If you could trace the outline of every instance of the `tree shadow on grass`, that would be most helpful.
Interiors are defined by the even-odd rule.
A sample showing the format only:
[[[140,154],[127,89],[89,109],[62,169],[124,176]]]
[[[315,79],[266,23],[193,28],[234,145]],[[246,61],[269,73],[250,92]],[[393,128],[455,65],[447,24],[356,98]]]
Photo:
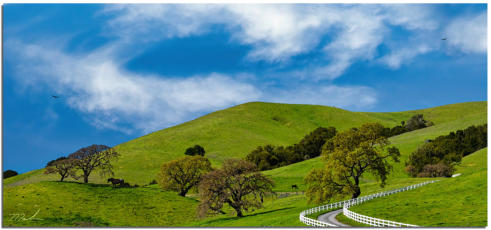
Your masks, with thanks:
[[[235,217],[237,216],[232,217],[228,217],[215,219],[203,222],[201,223],[206,224],[211,224],[217,222],[227,221],[232,220],[237,220],[245,218],[259,215],[264,214],[280,211],[289,209],[293,209],[295,207],[284,207],[286,208],[281,208],[272,210],[255,213],[247,215],[245,215],[242,217]]]
[[[49,183],[64,184],[75,184],[87,186],[92,187],[109,187],[112,185],[106,184],[102,184],[88,183],[84,183],[76,181],[62,181],[64,182],[56,181],[45,181]]]

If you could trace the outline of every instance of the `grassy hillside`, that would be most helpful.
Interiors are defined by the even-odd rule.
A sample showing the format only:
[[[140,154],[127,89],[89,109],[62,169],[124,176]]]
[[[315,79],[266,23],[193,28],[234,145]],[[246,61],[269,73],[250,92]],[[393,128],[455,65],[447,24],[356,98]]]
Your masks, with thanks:
[[[358,213],[379,218],[386,219],[423,226],[463,226],[467,227],[472,226],[487,226],[487,148],[486,148],[465,157],[458,169],[457,173],[462,173],[460,177],[443,179],[439,182],[422,187],[415,190],[405,192],[373,200],[358,206],[355,206],[350,209]]]
[[[157,188],[115,188],[105,185],[84,184],[65,182],[42,182],[26,185],[4,188],[3,217],[4,226],[122,226],[181,226],[195,219],[195,208],[199,202],[193,199],[181,197],[172,192],[165,192]],[[12,219],[14,214],[24,214],[26,219],[32,216],[37,212],[39,213],[34,218],[43,220],[19,220]]]
[[[368,176],[362,180],[362,195],[378,192],[417,183],[428,179],[422,178],[409,178],[403,171],[404,159],[427,139],[469,126],[486,123],[487,102],[476,102],[451,105],[416,111],[392,113],[359,113],[321,106],[272,104],[268,103],[249,103],[213,113],[182,125],[159,131],[118,146],[118,150],[123,155],[116,165],[117,176],[134,183],[146,184],[151,180],[163,161],[182,156],[185,148],[195,144],[203,145],[216,166],[226,157],[242,157],[258,145],[270,143],[286,145],[296,142],[308,132],[319,126],[334,126],[341,130],[360,125],[365,122],[380,122],[387,126],[393,126],[417,113],[423,113],[425,118],[434,122],[435,126],[407,133],[391,138],[391,142],[401,150],[402,162],[394,165],[394,172],[390,175],[386,188],[380,188],[374,179]],[[43,170],[37,170],[4,180],[4,226],[82,226],[86,225],[109,226],[305,226],[297,220],[299,212],[317,204],[307,204],[305,196],[299,195],[276,199],[268,197],[263,208],[247,214],[244,218],[237,218],[229,214],[201,219],[195,218],[195,208],[198,202],[194,199],[180,197],[173,193],[160,191],[156,186],[135,188],[115,189],[108,186],[76,183],[38,182],[44,180],[56,180],[55,175],[42,175]],[[310,160],[263,172],[275,181],[275,191],[291,191],[291,184],[297,184],[304,191],[303,177],[313,168],[322,167],[323,163],[318,157]],[[29,216],[39,209],[38,217],[43,221],[10,221],[10,214],[23,213]],[[473,154],[465,158],[460,170],[473,170],[486,165],[477,165],[476,160],[467,160],[478,155]],[[101,182],[96,173],[92,181]],[[477,180],[482,180],[482,174],[477,174]]]
[[[185,149],[196,144],[203,146],[206,150],[206,155],[214,165],[220,165],[223,160],[232,157],[239,158],[244,157],[257,146],[266,144],[287,145],[297,142],[309,132],[320,126],[333,126],[340,130],[358,126],[367,122],[379,122],[386,126],[392,127],[409,118],[414,114],[423,113],[425,118],[435,123],[434,127],[419,131],[418,142],[436,134],[440,135],[452,130],[457,127],[464,128],[469,124],[480,124],[486,122],[487,102],[474,102],[455,104],[420,110],[402,112],[380,113],[353,112],[326,106],[265,103],[256,102],[243,104],[227,109],[211,113],[192,121],[176,126],[155,132],[116,146],[117,151],[121,153],[121,158],[115,164],[116,177],[123,178],[131,183],[146,184],[152,180],[163,162],[183,156]],[[35,171],[31,176],[20,179],[12,179],[3,183],[16,185],[45,180],[53,180],[52,176],[42,174],[42,171]],[[95,173],[91,178],[92,182],[105,183]],[[404,143],[404,135],[393,140]],[[416,146],[407,146],[410,150]]]
[[[455,120],[443,118],[438,118],[435,114],[443,115],[436,109],[429,109],[433,115],[433,119],[442,122],[430,127],[406,133],[390,138],[391,144],[397,147],[401,153],[400,162],[392,162],[393,170],[389,176],[389,184],[392,179],[405,178],[409,177],[404,170],[406,162],[410,154],[420,146],[424,144],[425,140],[434,138],[441,135],[445,135],[452,131],[465,128],[471,125],[478,125],[487,123],[486,111],[481,109],[476,111],[466,111],[467,116],[454,116]],[[305,176],[311,169],[323,167],[323,163],[320,157],[312,159],[272,170],[265,171],[265,174],[273,178],[276,183],[276,191],[292,191],[290,186],[294,184],[298,185],[300,190],[306,189],[303,180]],[[365,182],[373,182],[376,180],[372,177],[368,175],[361,179]],[[446,107],[440,107],[451,114]],[[449,105],[452,107],[455,109],[455,105]]]

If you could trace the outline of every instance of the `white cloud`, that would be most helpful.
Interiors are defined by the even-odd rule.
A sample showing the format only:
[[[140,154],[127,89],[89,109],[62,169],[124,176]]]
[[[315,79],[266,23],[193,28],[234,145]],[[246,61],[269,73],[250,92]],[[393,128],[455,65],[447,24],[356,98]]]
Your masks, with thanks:
[[[268,101],[283,103],[308,104],[333,106],[348,109],[365,109],[370,108],[376,104],[377,100],[377,95],[375,91],[369,87],[359,86],[347,86],[325,85],[318,85],[316,86],[299,86],[298,88],[290,89],[282,89],[274,90],[272,94],[269,96]]]
[[[434,30],[439,27],[439,23],[435,19],[436,13],[433,9],[433,5],[427,4],[418,5],[416,4],[388,4],[381,6],[381,10],[384,11],[384,19],[390,24],[404,27],[411,30]]]
[[[121,67],[112,57],[95,52],[84,57],[74,57],[52,48],[44,47],[40,45],[28,45],[20,43],[8,43],[9,53],[18,55],[17,70],[28,77],[18,79],[23,83],[36,88],[43,86],[63,96],[67,102],[69,106],[82,112],[88,116],[87,120],[97,127],[115,129],[125,132],[129,132],[136,129],[145,132],[157,130],[187,119],[195,112],[206,112],[258,99],[261,94],[255,87],[247,83],[236,80],[231,76],[216,74],[178,78],[165,78],[161,76],[155,76],[141,75],[124,71]]]
[[[487,17],[485,12],[478,15],[474,15],[461,17],[452,20],[445,30],[445,33],[448,39],[447,42],[452,46],[464,52],[469,53],[487,53]]]
[[[239,74],[232,76],[215,73],[202,76],[178,77],[169,77],[153,75],[143,75],[125,71],[109,52],[104,48],[84,56],[72,56],[49,46],[8,41],[6,45],[9,58],[16,59],[18,76],[29,76],[17,78],[20,82],[30,88],[45,89],[53,92],[63,97],[68,106],[81,112],[85,115],[84,119],[97,128],[118,130],[127,133],[138,131],[145,133],[167,127],[190,119],[198,113],[208,112],[246,102],[259,100],[272,102],[314,104],[326,105],[354,109],[369,108],[377,102],[375,91],[369,88],[360,86],[342,86],[328,85],[308,86],[308,84],[296,84],[295,88],[283,89],[274,89],[274,85],[264,84],[263,91],[244,81],[255,79],[249,74]]]
[[[363,5],[329,4],[282,4],[244,5],[231,4],[223,5],[109,5],[105,11],[116,15],[109,23],[109,28],[124,38],[161,39],[197,35],[211,31],[213,26],[220,25],[232,32],[232,38],[242,44],[250,45],[252,49],[248,54],[247,58],[252,61],[284,62],[294,56],[311,52],[320,46],[324,46],[325,64],[316,67],[316,79],[333,79],[340,76],[355,62],[361,60],[374,60],[378,46],[383,43],[390,31],[389,26],[399,26],[409,30],[429,31],[437,29],[439,25],[437,21],[433,20],[434,13],[431,7],[411,4],[405,5]],[[399,60],[410,59],[422,52],[412,52],[412,54],[399,54]],[[321,43],[325,36],[329,37],[326,44]],[[388,64],[393,68],[401,64]],[[394,59],[397,55],[393,53],[390,59]]]

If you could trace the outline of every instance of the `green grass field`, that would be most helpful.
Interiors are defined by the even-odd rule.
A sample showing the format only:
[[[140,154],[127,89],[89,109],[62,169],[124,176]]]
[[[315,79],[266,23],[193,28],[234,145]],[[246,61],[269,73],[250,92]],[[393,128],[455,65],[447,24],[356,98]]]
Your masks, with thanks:
[[[447,227],[454,227],[487,226],[487,147],[464,158],[457,172],[463,175],[453,178],[446,178],[436,183],[430,184],[414,190],[396,194],[386,197],[375,199],[349,209],[364,215],[406,223],[414,224],[422,226]]]
[[[184,225],[194,220],[198,201],[194,199],[181,197],[172,192],[163,191],[157,187],[143,188],[113,188],[106,185],[84,184],[69,182],[42,182],[38,183],[10,187],[4,189],[4,197],[3,210],[4,226],[135,226],[177,226]],[[43,220],[13,220],[15,214],[24,214],[27,219],[40,210],[35,217]]]
[[[226,158],[243,157],[257,146],[266,144],[287,145],[297,142],[306,134],[319,126],[333,126],[340,130],[358,126],[366,122],[379,122],[386,126],[394,126],[416,114],[423,112],[425,119],[435,122],[435,126],[407,133],[390,138],[391,142],[401,150],[401,162],[394,164],[394,169],[385,188],[380,188],[370,175],[362,179],[362,195],[405,186],[427,180],[423,178],[409,178],[404,172],[404,160],[425,140],[473,125],[483,124],[487,122],[487,102],[472,102],[444,106],[421,110],[391,113],[372,113],[352,112],[330,107],[307,105],[293,105],[266,103],[248,103],[213,113],[183,124],[146,135],[116,147],[123,157],[115,164],[117,178],[123,178],[127,181],[141,185],[148,184],[153,178],[163,162],[183,156],[186,148],[196,144],[202,145],[207,151],[206,155],[217,167]],[[135,188],[115,189],[108,186],[72,183],[42,182],[56,180],[56,175],[44,175],[41,169],[26,173],[4,180],[4,210],[3,214],[5,226],[83,226],[92,224],[99,226],[304,226],[298,219],[298,215],[302,210],[319,204],[308,204],[303,194],[279,199],[267,198],[264,208],[247,214],[242,218],[237,218],[228,214],[197,220],[195,208],[198,203],[192,194],[187,199],[170,192],[163,192],[156,186]],[[323,167],[323,163],[319,157],[309,160],[263,172],[275,181],[274,191],[292,192],[291,185],[298,184],[300,192],[306,189],[303,177],[313,168]],[[8,221],[12,214],[24,213],[28,216],[40,208],[38,216],[43,221]],[[92,183],[106,183],[95,173],[90,179]],[[402,211],[393,215],[405,215]],[[469,165],[470,170],[474,170],[474,166]]]

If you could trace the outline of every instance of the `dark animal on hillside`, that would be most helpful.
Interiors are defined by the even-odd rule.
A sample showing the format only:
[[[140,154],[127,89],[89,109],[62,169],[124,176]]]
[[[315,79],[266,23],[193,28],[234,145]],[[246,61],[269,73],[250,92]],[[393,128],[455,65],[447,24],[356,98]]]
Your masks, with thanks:
[[[107,181],[108,183],[111,182],[113,186],[118,185],[123,186],[124,184],[124,180],[122,179],[109,178]]]
[[[291,188],[294,189],[298,189],[298,186],[296,185],[292,185]]]

